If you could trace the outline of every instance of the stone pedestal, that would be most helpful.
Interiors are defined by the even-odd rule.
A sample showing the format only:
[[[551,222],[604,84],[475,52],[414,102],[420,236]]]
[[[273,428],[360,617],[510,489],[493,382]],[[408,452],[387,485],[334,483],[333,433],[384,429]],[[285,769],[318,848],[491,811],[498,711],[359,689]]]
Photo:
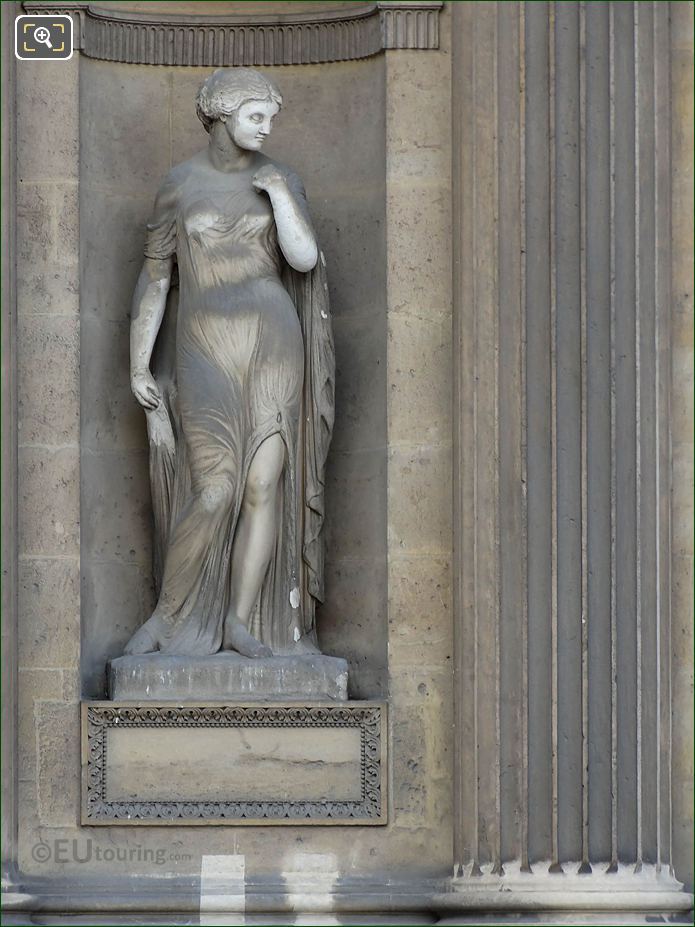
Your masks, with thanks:
[[[292,699],[342,701],[347,699],[348,666],[345,659],[317,654],[279,656],[263,659],[250,659],[231,652],[221,652],[214,655],[195,658],[157,653],[122,657],[110,661],[108,668],[109,698],[116,700],[155,701],[168,700],[184,701],[201,700],[287,701]]]

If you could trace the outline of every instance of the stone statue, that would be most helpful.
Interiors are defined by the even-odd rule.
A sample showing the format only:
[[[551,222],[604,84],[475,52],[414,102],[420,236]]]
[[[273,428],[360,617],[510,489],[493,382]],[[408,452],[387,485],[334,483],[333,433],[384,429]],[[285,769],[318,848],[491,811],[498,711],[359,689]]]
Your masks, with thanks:
[[[197,96],[197,113],[209,135],[209,147],[172,169],[160,187],[147,233],[144,264],[135,291],[131,329],[131,387],[147,416],[155,529],[155,577],[159,598],[153,614],[128,642],[125,654],[161,653],[200,656],[228,649],[249,658],[317,652],[314,609],[323,596],[322,522],[324,469],[334,416],[334,356],[323,255],[319,251],[301,181],[293,171],[259,153],[283,100],[273,81],[251,68],[218,69],[204,81]]]

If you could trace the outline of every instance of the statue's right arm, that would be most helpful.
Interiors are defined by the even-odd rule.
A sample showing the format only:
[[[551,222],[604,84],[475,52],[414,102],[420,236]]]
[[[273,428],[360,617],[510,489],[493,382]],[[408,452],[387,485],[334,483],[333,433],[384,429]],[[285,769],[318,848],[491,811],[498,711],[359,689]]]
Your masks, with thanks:
[[[136,286],[133,302],[130,336],[130,364],[131,388],[136,399],[146,410],[154,410],[161,402],[161,393],[149,367],[156,339],[163,317],[166,306],[167,295],[170,287],[173,262],[173,257],[158,259],[146,257]]]

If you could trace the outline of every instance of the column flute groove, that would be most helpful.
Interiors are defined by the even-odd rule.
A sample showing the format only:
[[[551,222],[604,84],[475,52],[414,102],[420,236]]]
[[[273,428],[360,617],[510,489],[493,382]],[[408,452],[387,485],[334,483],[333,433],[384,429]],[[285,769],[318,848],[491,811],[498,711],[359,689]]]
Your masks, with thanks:
[[[658,158],[655,150],[655,172],[652,204],[655,217],[654,240],[654,283],[655,295],[654,350],[656,362],[655,391],[655,415],[654,424],[656,448],[654,476],[654,486],[656,502],[655,533],[655,585],[656,589],[655,608],[656,632],[655,644],[656,652],[656,687],[657,707],[655,723],[656,732],[656,865],[660,870],[662,862],[662,783],[661,766],[662,762],[661,699],[661,666],[662,662],[661,645],[661,597],[660,502],[660,455],[659,451],[660,437],[660,419],[659,415],[661,394],[660,383],[660,325],[661,321],[660,288],[661,280],[659,254],[660,239],[657,209],[659,186]],[[652,76],[654,95],[653,128],[655,139],[659,137],[659,127],[658,94],[660,87],[658,44],[658,0],[652,0],[652,39],[655,52],[653,57]]]
[[[501,832],[501,772],[502,768],[500,709],[500,624],[502,612],[502,583],[500,521],[500,482],[499,478],[500,446],[500,337],[500,273],[492,273],[492,299],[493,321],[492,341],[493,391],[493,414],[495,425],[494,451],[491,481],[494,511],[493,531],[494,537],[493,566],[496,595],[494,601],[494,652],[495,660],[494,689],[496,756],[494,783],[495,818],[494,839],[491,849],[494,872],[502,873]],[[499,270],[500,242],[499,210],[500,206],[500,156],[498,143],[501,136],[498,69],[500,41],[499,30],[499,4],[495,3],[492,19],[494,35],[493,44],[494,52],[492,72],[492,101],[496,133],[493,138],[493,185],[491,209],[494,233],[492,237],[493,251],[493,267]]]
[[[520,193],[519,226],[520,247],[519,294],[521,329],[520,358],[520,392],[519,403],[521,426],[521,546],[523,585],[521,598],[522,620],[521,661],[522,672],[521,687],[522,710],[521,721],[521,788],[520,859],[522,872],[530,872],[528,845],[529,790],[528,773],[528,714],[529,710],[528,689],[528,523],[527,422],[526,398],[527,390],[527,369],[526,365],[527,349],[526,258],[526,106],[526,27],[525,4],[522,0],[518,4],[519,24],[518,31],[520,52],[519,57],[519,119],[520,129],[519,160],[519,179]]]
[[[617,736],[617,674],[616,661],[617,639],[616,538],[616,416],[615,371],[616,352],[615,339],[616,314],[615,303],[615,253],[616,249],[615,236],[615,39],[614,3],[610,2],[609,7],[609,130],[610,167],[609,176],[610,200],[610,349],[610,469],[611,477],[610,500],[610,573],[611,595],[610,609],[611,697],[611,851],[610,868],[617,871],[618,857],[617,797],[618,793]]]
[[[557,323],[556,190],[555,176],[556,142],[555,94],[556,90],[555,53],[556,2],[552,0],[549,5],[548,47],[549,77],[548,112],[549,132],[548,136],[549,194],[550,345],[549,359],[550,369],[550,449],[551,497],[550,501],[551,519],[551,621],[550,638],[551,660],[551,752],[552,796],[551,805],[551,870],[561,871],[558,844],[558,664],[557,660],[558,642],[558,542],[557,475],[558,452],[557,437]]]
[[[479,506],[478,493],[478,394],[476,390],[473,395],[473,532],[472,536],[473,548],[473,667],[473,739],[475,746],[473,795],[475,839],[475,851],[473,857],[472,874],[480,874],[480,829],[479,784],[480,780],[478,719],[479,715],[479,622],[478,555],[478,537],[477,526]],[[472,285],[473,293],[472,340],[474,347],[473,363],[474,383],[478,383],[478,306],[477,267],[474,260]],[[477,231],[478,201],[477,192],[478,188],[476,183],[472,189],[472,208],[473,226],[472,231],[474,255],[478,253]],[[476,56],[472,54],[472,85],[474,97],[474,108],[477,109],[477,95],[478,89]],[[473,137],[472,148],[472,167],[474,177],[478,172],[478,137],[476,132]],[[477,26],[477,16],[474,20],[474,40],[476,48],[478,43]]]
[[[633,1],[634,109],[635,113],[634,146],[635,175],[634,180],[636,221],[635,226],[635,365],[636,372],[635,385],[635,546],[636,569],[635,573],[636,633],[636,830],[636,872],[641,868],[643,847],[642,820],[642,583],[641,579],[642,561],[641,528],[642,515],[641,496],[641,437],[640,326],[641,302],[640,269],[640,189],[641,181],[640,158],[640,90],[639,63],[639,4]]]
[[[581,479],[581,679],[581,770],[582,808],[581,863],[580,872],[589,873],[591,869],[589,858],[589,695],[588,662],[589,635],[588,620],[588,459],[587,412],[587,296],[586,288],[587,266],[586,232],[587,224],[586,155],[587,151],[586,138],[586,2],[582,0],[579,6],[579,32],[580,54],[579,89],[579,149],[578,154],[580,173],[580,339]]]

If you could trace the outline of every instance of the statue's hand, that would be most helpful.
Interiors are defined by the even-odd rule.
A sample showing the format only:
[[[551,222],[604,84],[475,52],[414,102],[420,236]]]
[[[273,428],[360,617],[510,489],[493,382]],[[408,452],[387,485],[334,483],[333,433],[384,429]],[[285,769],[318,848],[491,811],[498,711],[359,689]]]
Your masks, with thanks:
[[[267,164],[258,170],[252,178],[252,184],[256,190],[270,192],[278,189],[284,187],[286,183],[284,175],[272,164]]]
[[[162,398],[161,393],[154,378],[148,369],[142,370],[135,370],[131,372],[131,388],[134,395],[141,406],[146,410],[153,410],[158,407]]]

